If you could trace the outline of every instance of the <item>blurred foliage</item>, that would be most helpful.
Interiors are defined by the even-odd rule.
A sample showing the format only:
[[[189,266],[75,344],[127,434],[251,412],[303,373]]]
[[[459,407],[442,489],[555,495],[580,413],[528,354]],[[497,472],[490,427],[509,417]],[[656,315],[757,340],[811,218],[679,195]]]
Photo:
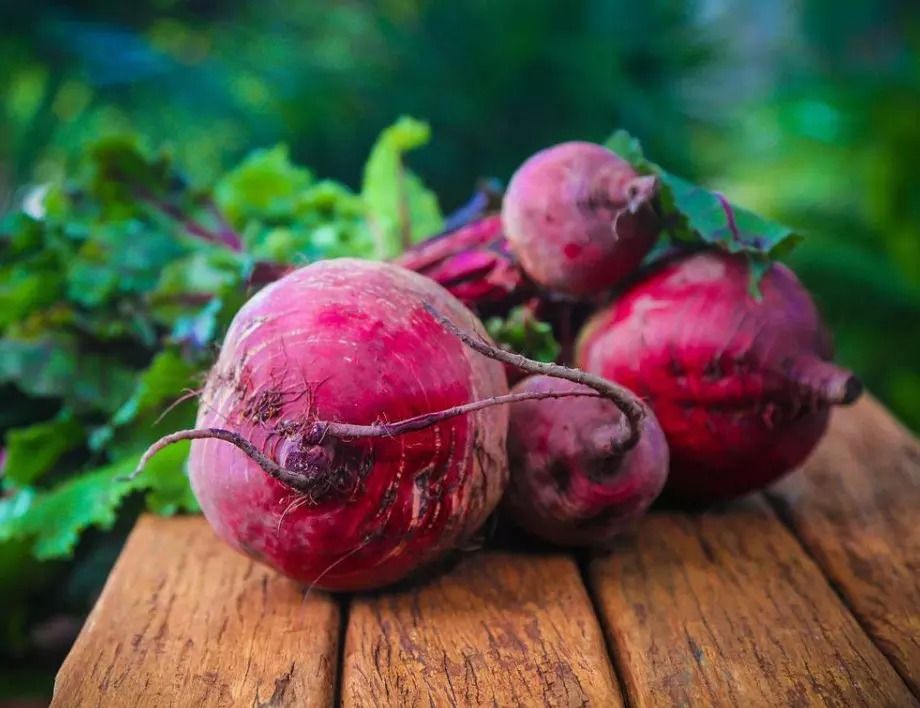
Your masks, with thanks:
[[[583,0],[562,4],[548,0],[448,3],[431,0],[395,0],[374,4],[359,1],[187,2],[153,1],[129,6],[109,0],[81,0],[77,2],[8,3],[0,20],[0,64],[8,68],[0,123],[12,125],[5,151],[12,183],[58,177],[87,136],[122,128],[138,130],[154,144],[169,139],[193,178],[210,178],[237,162],[252,146],[289,142],[293,159],[354,186],[360,179],[365,157],[379,130],[403,113],[424,117],[438,137],[438,148],[420,154],[412,161],[448,206],[464,199],[475,179],[483,174],[507,175],[530,152],[561,139],[584,136],[604,137],[614,125],[636,132],[654,155],[669,155],[668,165],[678,173],[693,176],[687,148],[694,123],[680,84],[711,52],[690,20],[691,9],[667,0],[639,4]]]
[[[844,7],[828,0],[814,0],[804,5],[799,51],[788,47],[777,67],[777,84],[767,99],[742,102],[735,109],[738,120],[724,142],[707,156],[708,171],[718,175],[718,186],[750,208],[796,227],[807,237],[788,260],[815,296],[836,338],[839,359],[858,373],[870,389],[913,429],[920,432],[920,170],[913,157],[920,145],[920,4],[855,0]]]
[[[480,177],[506,178],[533,151],[566,139],[604,140],[615,126],[638,137],[650,162],[727,195],[734,204],[787,224],[806,239],[788,258],[818,300],[836,336],[839,356],[908,424],[920,431],[920,180],[913,156],[920,141],[920,7],[912,0],[778,0],[774,3],[703,0],[595,0],[444,3],[427,0],[360,1],[149,0],[128,4],[108,0],[0,1],[0,213],[4,238],[0,260],[0,389],[4,468],[13,471],[0,492],[0,663],[37,652],[34,626],[54,614],[85,612],[96,597],[131,517],[145,506],[167,514],[195,506],[169,458],[127,486],[111,483],[160,432],[188,422],[192,406],[179,406],[154,426],[165,405],[196,384],[211,349],[265,262],[293,263],[347,253],[383,257],[441,227],[443,211],[465,202]],[[490,323],[494,331],[535,341],[550,354],[554,342],[513,320]],[[0,671],[0,696],[17,680]],[[143,135],[139,144],[115,136]]]

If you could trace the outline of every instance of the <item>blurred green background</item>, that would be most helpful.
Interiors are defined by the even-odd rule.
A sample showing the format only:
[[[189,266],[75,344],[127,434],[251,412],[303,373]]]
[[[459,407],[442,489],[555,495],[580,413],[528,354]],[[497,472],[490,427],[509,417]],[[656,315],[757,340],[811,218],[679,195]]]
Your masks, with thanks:
[[[252,148],[286,141],[293,159],[324,175],[354,186],[374,137],[403,112],[431,122],[433,141],[410,160],[449,211],[468,197],[477,176],[506,177],[532,151],[567,138],[603,139],[616,126],[638,135],[652,158],[672,171],[722,189],[734,200],[804,231],[810,237],[792,263],[817,297],[837,337],[839,354],[906,423],[920,430],[920,171],[915,166],[920,147],[920,5],[910,0],[721,1],[522,0],[452,3],[421,0],[337,1],[149,0],[128,5],[110,0],[28,3],[6,1],[0,23],[0,193],[8,206],[21,186],[60,176],[91,137],[127,128],[138,131],[155,145],[167,140],[193,178],[217,175]]]
[[[736,1],[519,0],[450,2],[428,0],[336,1],[148,0],[132,3],[98,0],[0,4],[0,211],[19,207],[29,187],[67,174],[89,139],[126,129],[141,133],[152,146],[167,142],[193,178],[216,177],[253,148],[287,143],[293,160],[322,175],[357,187],[368,151],[381,130],[405,113],[430,122],[433,140],[409,159],[449,212],[468,198],[479,176],[504,178],[533,151],[566,139],[602,140],[619,126],[639,137],[650,157],[668,170],[725,192],[733,201],[798,228],[809,238],[790,261],[819,302],[836,337],[839,357],[907,424],[920,431],[920,85],[920,5],[914,0],[758,0]],[[45,692],[67,625],[47,667],[0,678],[0,696],[29,684]],[[76,585],[110,562],[118,548],[114,541],[83,563]],[[79,601],[67,606],[79,616]]]

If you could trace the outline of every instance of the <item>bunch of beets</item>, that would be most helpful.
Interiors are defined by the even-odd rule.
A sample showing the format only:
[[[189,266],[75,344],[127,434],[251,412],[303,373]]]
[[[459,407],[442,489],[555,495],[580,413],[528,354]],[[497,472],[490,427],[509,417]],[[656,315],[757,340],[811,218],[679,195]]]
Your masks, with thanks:
[[[414,246],[390,263],[341,257],[294,269],[258,292],[237,312],[201,395],[196,428],[167,435],[149,450],[140,466],[166,444],[191,439],[191,485],[210,524],[229,545],[298,581],[333,591],[367,590],[403,581],[471,543],[490,518],[501,516],[532,535],[561,546],[603,547],[659,500],[693,507],[726,501],[762,488],[803,463],[827,429],[831,405],[852,403],[862,392],[858,379],[832,363],[832,346],[812,299],[788,268],[773,261],[761,278],[759,298],[749,293],[750,263],[745,256],[714,248],[678,250],[646,262],[661,233],[657,176],[640,176],[626,161],[601,145],[571,141],[537,152],[517,169],[496,208]],[[495,345],[482,319],[520,305],[552,325],[562,348],[557,363],[541,363]]]

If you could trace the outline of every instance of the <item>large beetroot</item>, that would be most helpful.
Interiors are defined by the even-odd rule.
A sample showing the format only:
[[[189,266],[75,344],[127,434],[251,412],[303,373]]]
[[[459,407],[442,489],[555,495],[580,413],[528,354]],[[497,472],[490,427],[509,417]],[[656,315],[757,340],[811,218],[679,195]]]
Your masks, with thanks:
[[[375,436],[368,426],[415,418],[508,392],[502,365],[470,350],[422,307],[426,301],[461,326],[486,337],[480,321],[436,283],[396,266],[350,259],[323,261],[295,271],[261,290],[235,316],[203,392],[189,462],[190,483],[208,521],[227,543],[300,581],[335,590],[367,588],[393,583],[468,540],[480,527],[497,504],[507,482],[505,447],[508,413],[506,406],[493,406],[412,430]],[[261,464],[245,452],[245,444],[266,458]]]
[[[831,345],[814,302],[789,268],[773,263],[761,281],[762,300],[749,295],[750,271],[745,256],[706,250],[662,265],[625,290],[609,307],[592,317],[579,336],[576,359],[581,368],[629,387],[650,404],[668,437],[672,465],[664,496],[673,501],[698,504],[733,498],[763,487],[795,468],[808,457],[826,430],[831,405],[852,403],[860,394],[861,384],[853,374],[833,364]]]

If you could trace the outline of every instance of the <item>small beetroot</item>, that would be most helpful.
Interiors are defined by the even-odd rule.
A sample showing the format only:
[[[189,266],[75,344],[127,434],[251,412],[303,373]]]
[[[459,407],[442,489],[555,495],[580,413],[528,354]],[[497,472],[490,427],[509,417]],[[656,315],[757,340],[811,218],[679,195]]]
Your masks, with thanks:
[[[603,146],[589,142],[571,141],[542,150],[529,157],[515,172],[504,195],[501,215],[505,235],[522,268],[532,280],[544,288],[576,298],[597,294],[613,287],[634,270],[651,250],[659,234],[659,222],[650,202],[658,191],[658,177],[639,175],[628,162]]]
[[[508,448],[511,477],[501,507],[511,520],[534,535],[557,545],[603,547],[644,513],[661,492],[668,474],[669,453],[664,435],[654,415],[650,413],[643,419],[639,444],[625,453],[612,446],[623,415],[612,402],[601,398],[560,398],[520,402],[510,407]],[[562,392],[588,389],[548,376],[531,376],[516,384],[512,392]]]
[[[764,487],[794,469],[809,456],[827,429],[830,406],[852,403],[861,393],[861,384],[853,374],[833,364],[831,344],[812,299],[788,267],[772,262],[760,282],[761,300],[749,295],[750,267],[746,256],[705,250],[662,264],[631,285],[609,306],[595,315],[581,331],[575,358],[581,368],[625,385],[650,404],[665,433],[670,447],[671,471],[662,497],[678,503],[702,504],[734,498]]]

